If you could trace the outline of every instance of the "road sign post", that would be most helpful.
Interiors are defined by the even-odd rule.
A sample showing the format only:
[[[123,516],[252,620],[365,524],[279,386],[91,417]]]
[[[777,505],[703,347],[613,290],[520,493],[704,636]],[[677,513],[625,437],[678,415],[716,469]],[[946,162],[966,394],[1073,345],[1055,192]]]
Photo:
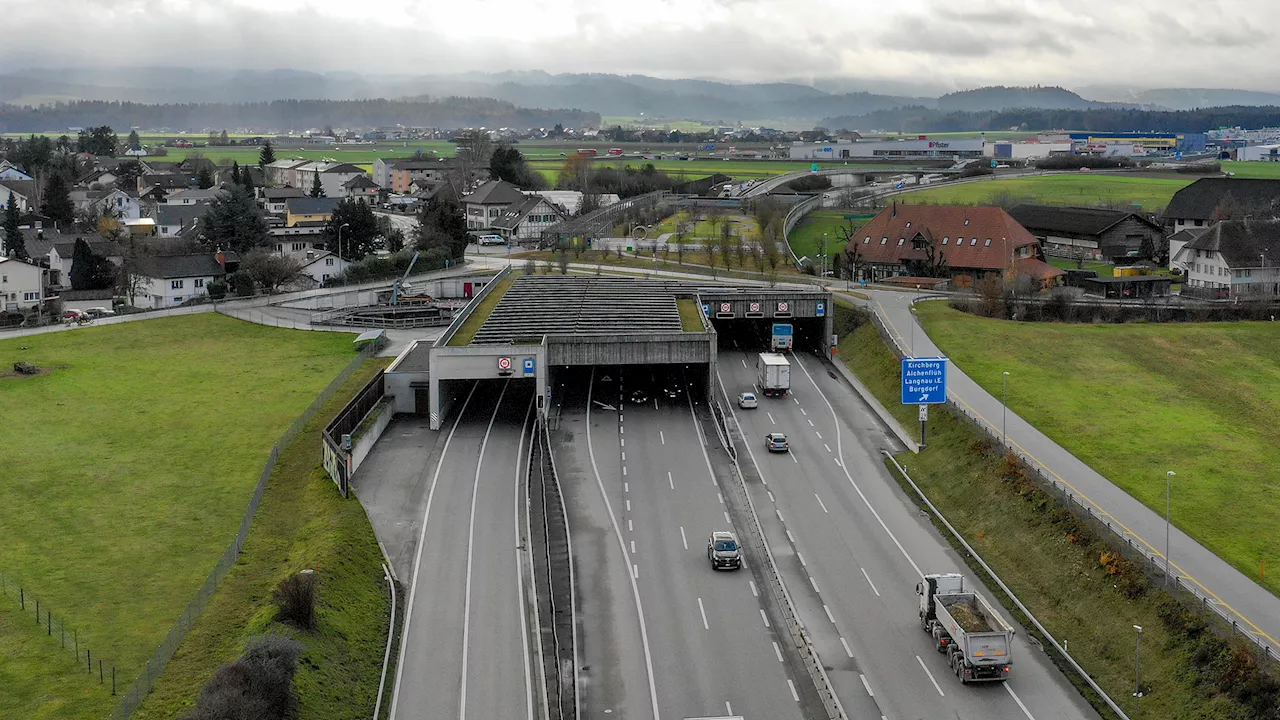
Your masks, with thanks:
[[[945,404],[947,397],[947,361],[946,357],[922,358],[905,358],[901,359],[901,402],[905,405],[920,405],[919,419],[921,424],[920,448],[926,447],[926,433],[929,404]]]

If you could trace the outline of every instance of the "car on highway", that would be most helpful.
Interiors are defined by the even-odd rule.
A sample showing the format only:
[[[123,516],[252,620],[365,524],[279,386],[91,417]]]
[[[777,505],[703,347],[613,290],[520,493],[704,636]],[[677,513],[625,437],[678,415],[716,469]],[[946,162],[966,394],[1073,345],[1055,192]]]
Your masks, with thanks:
[[[785,434],[774,432],[766,435],[766,447],[769,452],[789,452],[789,443]]]
[[[707,556],[714,571],[724,568],[737,570],[742,568],[741,548],[733,532],[729,531],[714,531],[707,541]]]
[[[754,393],[750,392],[744,392],[739,394],[737,401],[740,408],[745,409],[754,409],[758,408],[758,401]]]
[[[637,389],[632,391],[629,397],[630,402],[634,404],[645,404],[649,399],[647,392],[641,389]]]
[[[670,399],[675,399],[679,397],[680,393],[680,386],[673,381],[664,387],[663,394]]]

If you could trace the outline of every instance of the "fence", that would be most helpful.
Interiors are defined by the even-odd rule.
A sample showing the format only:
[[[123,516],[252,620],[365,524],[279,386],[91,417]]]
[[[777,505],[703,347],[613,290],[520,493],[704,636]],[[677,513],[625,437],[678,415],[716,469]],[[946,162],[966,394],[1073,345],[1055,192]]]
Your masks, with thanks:
[[[801,269],[801,263],[791,246],[789,239],[790,232],[809,212],[820,207],[823,200],[822,194],[817,194],[794,205],[785,217],[783,228],[783,242],[794,265],[797,269]]]
[[[110,716],[110,720],[126,720],[132,717],[152,689],[168,663],[239,556],[279,455],[289,445],[350,376],[368,359],[377,353],[371,343],[363,349],[315,399],[310,405],[282,434],[273,447],[243,516],[238,532],[215,566],[145,665],[142,671],[125,692],[117,706]]]
[[[346,468],[351,467],[349,460],[350,452],[342,442],[342,436],[353,434],[364,418],[381,400],[385,393],[385,371],[380,370],[374,378],[342,409],[322,432],[322,442],[326,449],[326,459],[332,454],[338,472],[333,477],[343,497],[348,497],[350,478]],[[372,343],[380,348],[381,343]]]
[[[23,614],[32,613],[36,632],[43,632],[51,638],[57,637],[62,649],[73,651],[78,664],[92,677],[96,670],[100,684],[110,683],[112,696],[117,694],[117,667],[113,661],[104,660],[100,653],[95,656],[87,640],[79,638],[78,629],[67,626],[67,618],[55,616],[49,604],[36,595],[19,579],[11,573],[0,570],[0,594],[16,603]]]

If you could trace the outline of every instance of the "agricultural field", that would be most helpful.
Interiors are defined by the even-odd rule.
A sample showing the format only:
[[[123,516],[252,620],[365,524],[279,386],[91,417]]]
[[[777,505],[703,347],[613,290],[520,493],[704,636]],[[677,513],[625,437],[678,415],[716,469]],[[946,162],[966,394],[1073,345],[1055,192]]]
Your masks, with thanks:
[[[852,223],[853,228],[860,228],[868,222],[873,214],[863,210],[830,209],[816,209],[806,215],[789,234],[788,240],[792,250],[799,257],[807,256],[814,257],[820,252],[821,243],[825,234],[827,245],[826,253],[831,254],[844,251],[840,244],[840,229]]]
[[[1232,173],[1238,178],[1280,179],[1280,163],[1249,161],[1221,161],[1223,171]]]
[[[1000,393],[1002,372],[1010,371],[1009,406],[1044,433],[1150,508],[1164,512],[1165,470],[1177,471],[1172,512],[1173,523],[1271,592],[1280,593],[1280,580],[1273,571],[1262,578],[1262,564],[1280,567],[1280,548],[1273,541],[1280,529],[1280,397],[1280,335],[1270,323],[1255,322],[1100,325],[1013,322],[976,317],[936,302],[920,306],[920,317],[931,338],[948,357],[989,392]]]
[[[282,330],[254,325],[211,312],[0,340],[0,369],[25,360],[45,371],[33,377],[0,374],[0,423],[9,428],[27,428],[11,436],[0,491],[0,567],[9,583],[18,582],[77,633],[81,648],[90,647],[95,657],[117,666],[122,687],[132,681],[231,541],[274,440],[353,357],[348,334]],[[0,644],[8,649],[0,663],[0,706],[25,718],[99,718],[107,716],[116,699],[59,647],[59,640],[35,632],[29,616],[20,615],[15,591],[0,598]]]
[[[794,172],[810,171],[812,163],[803,161],[781,160],[727,160],[722,158],[698,157],[691,160],[646,160],[642,158],[597,158],[593,163],[594,168],[609,167],[620,169],[629,167],[639,170],[648,164],[680,181],[694,180],[718,173],[727,175],[736,180],[761,179]],[[558,154],[555,158],[531,159],[530,166],[554,184],[565,161]],[[859,169],[890,171],[908,169],[915,166],[903,165],[878,164],[852,167]],[[676,151],[663,149],[663,154]],[[822,164],[822,167],[835,167],[830,164]]]
[[[1194,181],[1194,177],[1180,176],[1165,178],[1106,174],[1072,173],[1023,178],[994,179],[909,191],[898,196],[902,202],[944,204],[984,204],[998,202],[1003,205],[1024,202],[1059,205],[1095,206],[1100,205],[1124,208],[1139,208],[1147,212],[1159,212],[1167,205],[1175,192]]]

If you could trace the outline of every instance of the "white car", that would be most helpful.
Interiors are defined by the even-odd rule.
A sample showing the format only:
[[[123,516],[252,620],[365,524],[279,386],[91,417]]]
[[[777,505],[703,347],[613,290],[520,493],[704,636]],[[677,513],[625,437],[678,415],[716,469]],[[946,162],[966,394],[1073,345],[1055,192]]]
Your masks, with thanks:
[[[483,235],[478,238],[478,244],[482,246],[495,245],[502,245],[506,244],[505,239],[498,235]]]
[[[748,392],[743,392],[738,397],[738,404],[741,409],[754,409],[758,407],[758,402],[754,393]]]

